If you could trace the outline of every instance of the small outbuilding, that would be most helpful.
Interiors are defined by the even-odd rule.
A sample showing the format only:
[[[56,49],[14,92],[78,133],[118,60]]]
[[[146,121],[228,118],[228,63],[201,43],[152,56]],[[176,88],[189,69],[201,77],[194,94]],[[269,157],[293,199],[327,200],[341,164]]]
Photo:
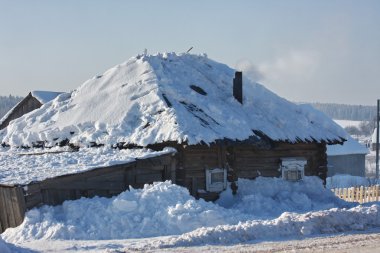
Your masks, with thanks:
[[[349,136],[348,135],[347,141],[340,145],[327,146],[328,173],[327,176],[331,177],[338,174],[346,174],[350,175],[355,176],[365,177],[365,158],[369,151],[365,146],[361,144],[356,140]]]
[[[44,104],[52,100],[62,93],[62,92],[40,91],[31,91],[28,95],[17,104],[5,115],[3,117],[0,121],[0,130],[6,128],[9,124],[9,122],[22,116],[27,113],[39,108]]]

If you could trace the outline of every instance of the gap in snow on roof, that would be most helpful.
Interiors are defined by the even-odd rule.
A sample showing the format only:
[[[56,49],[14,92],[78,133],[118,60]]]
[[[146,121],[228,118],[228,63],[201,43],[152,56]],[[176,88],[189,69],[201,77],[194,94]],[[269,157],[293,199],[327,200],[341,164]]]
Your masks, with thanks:
[[[211,143],[221,139],[238,140],[245,140],[255,135],[254,132],[261,132],[272,140],[294,142],[301,141],[334,142],[346,137],[345,132],[331,120],[311,107],[298,106],[276,95],[261,85],[243,77],[243,96],[244,104],[240,104],[233,96],[233,81],[235,70],[224,64],[216,62],[202,55],[167,53],[153,55],[139,55],[128,60],[85,82],[64,99],[59,97],[47,103],[39,109],[11,122],[7,129],[0,132],[1,142],[14,146],[33,146],[33,143],[43,143],[47,146],[53,146],[65,140],[77,146],[87,146],[91,143],[114,145],[121,142],[145,146],[156,143],[171,142],[194,144],[201,143]]]

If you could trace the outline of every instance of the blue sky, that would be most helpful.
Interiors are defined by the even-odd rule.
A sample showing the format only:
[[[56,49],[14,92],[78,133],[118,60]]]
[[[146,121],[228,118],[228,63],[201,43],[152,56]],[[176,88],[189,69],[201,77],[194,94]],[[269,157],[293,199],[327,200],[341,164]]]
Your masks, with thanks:
[[[177,0],[103,1],[97,0],[35,1],[0,0],[0,95],[25,95],[31,90],[71,91],[87,79],[148,49],[148,53],[165,52],[184,52],[193,45],[192,53],[206,53],[210,58],[240,69],[279,95],[293,101],[345,103],[352,104],[375,104],[380,95],[380,1],[323,0],[319,1],[241,0],[230,1],[204,0],[181,1]]]

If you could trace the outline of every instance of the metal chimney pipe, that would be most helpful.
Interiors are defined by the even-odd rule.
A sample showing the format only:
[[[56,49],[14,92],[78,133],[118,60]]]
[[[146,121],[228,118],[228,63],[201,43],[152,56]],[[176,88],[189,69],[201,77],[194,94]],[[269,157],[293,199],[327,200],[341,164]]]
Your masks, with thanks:
[[[233,94],[234,98],[240,102],[242,105],[243,103],[243,96],[242,79],[242,72],[238,71],[236,71],[235,74],[235,78],[233,80]]]

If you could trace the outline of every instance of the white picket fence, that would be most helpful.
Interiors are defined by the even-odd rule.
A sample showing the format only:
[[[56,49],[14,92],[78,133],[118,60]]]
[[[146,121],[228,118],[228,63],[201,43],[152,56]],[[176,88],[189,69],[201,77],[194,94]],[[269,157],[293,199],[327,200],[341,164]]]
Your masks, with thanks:
[[[379,201],[380,194],[379,193],[380,188],[379,184],[374,186],[367,187],[359,186],[361,187],[340,188],[331,189],[337,197],[349,202],[356,202],[363,203]]]

